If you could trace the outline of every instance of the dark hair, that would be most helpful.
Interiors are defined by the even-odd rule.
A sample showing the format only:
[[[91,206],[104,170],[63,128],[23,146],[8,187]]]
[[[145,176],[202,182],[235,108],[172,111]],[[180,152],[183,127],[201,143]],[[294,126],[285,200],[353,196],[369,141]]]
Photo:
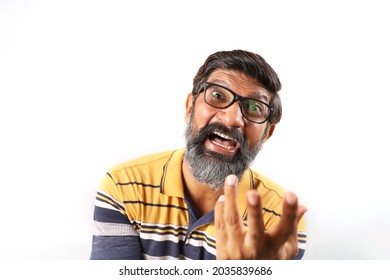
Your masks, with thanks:
[[[270,123],[275,124],[280,121],[282,114],[282,109],[280,97],[278,93],[281,88],[281,83],[277,74],[270,65],[266,62],[264,58],[257,54],[248,51],[240,50],[234,50],[230,51],[221,51],[210,55],[199,69],[193,80],[193,85],[192,94],[197,95],[201,87],[212,72],[218,69],[235,70],[255,79],[271,93],[271,98],[270,105],[274,108],[274,112],[269,121]]]

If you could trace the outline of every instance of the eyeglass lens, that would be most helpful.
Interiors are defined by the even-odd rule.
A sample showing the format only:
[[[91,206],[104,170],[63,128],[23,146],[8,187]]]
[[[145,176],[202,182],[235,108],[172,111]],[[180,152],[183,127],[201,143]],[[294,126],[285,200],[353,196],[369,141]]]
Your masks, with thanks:
[[[205,101],[210,105],[217,108],[223,109],[228,107],[232,105],[235,101],[235,97],[233,93],[226,89],[222,87],[215,85],[209,85],[205,92]],[[248,119],[255,122],[263,122],[269,117],[270,111],[267,105],[255,99],[241,98],[240,103],[241,110],[244,116]]]

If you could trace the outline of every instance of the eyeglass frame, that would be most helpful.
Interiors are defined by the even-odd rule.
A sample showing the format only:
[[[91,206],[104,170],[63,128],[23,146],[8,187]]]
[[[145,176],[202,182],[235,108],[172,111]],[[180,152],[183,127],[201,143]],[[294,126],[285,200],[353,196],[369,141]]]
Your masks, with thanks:
[[[225,109],[229,107],[235,103],[236,101],[240,101],[239,106],[243,117],[249,121],[254,123],[261,124],[271,119],[275,109],[268,104],[264,102],[254,98],[244,97],[236,93],[232,90],[224,86],[215,83],[209,82],[204,82],[203,86],[199,89],[198,94],[200,94],[203,90],[203,95],[205,103],[214,108],[221,109]],[[209,86],[217,86],[222,88],[226,90],[231,93],[234,97],[229,105],[222,107],[217,107],[207,102],[206,97],[206,92]],[[258,122],[252,120],[247,117],[243,112],[242,106],[242,102],[246,100],[254,100],[257,102],[259,102],[264,105],[269,109],[269,113],[267,117],[266,117],[264,121]]]

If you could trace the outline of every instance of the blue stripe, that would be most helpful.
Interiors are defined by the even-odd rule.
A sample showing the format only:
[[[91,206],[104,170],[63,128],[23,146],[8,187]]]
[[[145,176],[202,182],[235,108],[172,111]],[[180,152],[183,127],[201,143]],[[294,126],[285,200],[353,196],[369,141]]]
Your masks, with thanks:
[[[93,236],[92,245],[92,249],[90,257],[91,260],[134,260],[141,259],[141,246],[140,242],[139,237],[129,236]]]
[[[115,182],[115,181],[111,174],[107,172],[106,174],[113,180],[115,184],[120,186],[136,184],[137,185],[141,185],[146,187],[159,188],[161,187],[158,185],[146,184],[142,182],[124,182],[126,183],[119,182]]]
[[[119,183],[115,183],[119,186],[134,185],[140,185],[146,187],[156,188],[160,188],[160,186],[158,185],[147,184],[140,182],[127,182],[123,183],[121,182],[117,182]]]
[[[281,214],[279,214],[276,212],[272,210],[270,210],[266,208],[263,207],[263,210],[266,212],[271,213],[276,216],[279,216],[280,218]]]
[[[179,206],[167,204],[159,204],[149,203],[142,201],[136,200],[138,201],[123,201],[124,204],[141,204],[147,206],[168,207],[166,208],[175,208],[183,210],[187,210],[187,208]]]
[[[168,256],[174,258],[180,258],[180,256],[184,256],[191,259],[195,259],[214,260],[215,256],[206,251],[203,247],[198,247],[191,245],[186,245],[184,241],[180,241],[176,243],[172,241],[164,241],[146,240],[142,240],[142,246],[144,250],[145,254],[156,257],[164,257]]]
[[[293,259],[294,260],[301,260],[305,252],[305,251],[304,249],[300,249],[299,248],[298,253]]]
[[[186,232],[187,230],[187,228],[183,226],[183,227],[164,226],[152,225],[142,225],[142,229],[141,230],[145,228],[145,229],[162,230],[172,230],[177,232],[182,231]],[[151,232],[149,231],[144,231],[147,232]]]
[[[95,205],[94,212],[94,220],[100,222],[114,223],[125,224],[131,224],[126,215],[114,210],[103,208],[96,206]]]
[[[119,204],[110,197],[100,192],[98,192],[98,196],[99,195],[107,199],[105,200],[104,200],[98,197],[96,197],[96,201],[97,200],[101,201],[105,203],[111,202],[109,204],[114,207],[118,209],[119,210],[123,210],[124,212],[125,208],[121,205]]]

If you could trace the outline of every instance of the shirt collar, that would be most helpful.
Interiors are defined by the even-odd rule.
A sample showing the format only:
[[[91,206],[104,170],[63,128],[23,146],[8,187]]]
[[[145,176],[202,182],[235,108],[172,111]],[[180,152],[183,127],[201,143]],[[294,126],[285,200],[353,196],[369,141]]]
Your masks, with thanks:
[[[184,155],[184,149],[178,149],[180,150],[175,150],[172,154],[170,158],[164,166],[162,179],[161,186],[161,193],[170,196],[174,196],[184,198],[184,188],[182,172],[182,163]]]

